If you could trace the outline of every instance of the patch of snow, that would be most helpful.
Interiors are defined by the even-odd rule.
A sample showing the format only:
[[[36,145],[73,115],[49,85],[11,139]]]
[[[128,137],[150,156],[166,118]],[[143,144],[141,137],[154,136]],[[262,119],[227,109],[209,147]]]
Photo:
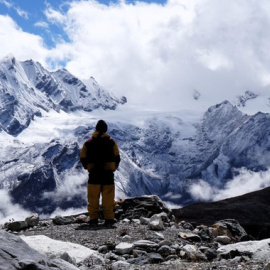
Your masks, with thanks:
[[[20,236],[30,247],[36,250],[40,253],[44,255],[49,257],[52,256],[61,256],[64,252],[68,253],[71,258],[75,258],[77,264],[83,261],[90,256],[95,253],[96,254],[97,252],[91,249],[85,247],[81,245],[68,242],[58,241],[60,240],[55,240],[43,235],[30,236],[26,236],[22,235],[23,236]]]

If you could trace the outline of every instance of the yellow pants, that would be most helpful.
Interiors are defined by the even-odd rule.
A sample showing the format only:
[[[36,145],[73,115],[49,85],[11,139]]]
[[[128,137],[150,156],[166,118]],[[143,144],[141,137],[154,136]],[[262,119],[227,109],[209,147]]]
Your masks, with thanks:
[[[98,219],[99,215],[99,204],[100,194],[102,197],[102,203],[103,209],[104,219],[114,219],[114,205],[115,189],[115,185],[106,185],[88,184],[88,210],[90,218],[90,220],[94,219]]]

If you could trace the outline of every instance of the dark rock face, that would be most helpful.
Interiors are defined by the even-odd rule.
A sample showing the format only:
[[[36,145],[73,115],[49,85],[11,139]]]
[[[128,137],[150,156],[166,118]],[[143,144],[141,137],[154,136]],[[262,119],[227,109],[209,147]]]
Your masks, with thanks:
[[[256,239],[270,238],[270,187],[264,189],[250,193],[244,195],[215,202],[207,203],[198,203],[178,209],[173,209],[172,212],[175,216],[177,220],[184,220],[193,223],[210,225],[219,220],[232,218],[238,220],[240,224],[244,227],[248,234],[252,235]]]
[[[25,164],[32,164],[32,169],[21,174],[17,175],[15,185],[10,192],[14,202],[33,212],[51,214],[58,206],[62,209],[66,209],[74,207],[80,208],[86,206],[86,196],[79,194],[75,192],[68,197],[62,198],[58,198],[55,194],[57,187],[57,182],[61,184],[61,181],[64,181],[63,176],[66,173],[75,169],[82,169],[78,159],[79,155],[79,147],[77,143],[65,144],[60,143],[58,140],[54,140],[48,143],[36,145],[27,150],[16,148],[14,152],[10,152],[11,156],[17,155],[19,157],[6,162],[12,164],[13,168],[20,165],[17,160]],[[83,185],[82,189],[86,190],[87,180]]]
[[[56,187],[56,183],[53,174],[53,170],[48,166],[44,166],[30,174],[21,175],[17,180],[21,183],[17,187],[10,192],[11,196],[13,197],[15,202],[20,204],[24,206],[25,208],[30,209],[35,212],[40,212],[39,208],[43,208],[44,213],[50,213],[55,207],[53,204],[51,199],[43,197],[43,193],[46,192],[54,191]]]

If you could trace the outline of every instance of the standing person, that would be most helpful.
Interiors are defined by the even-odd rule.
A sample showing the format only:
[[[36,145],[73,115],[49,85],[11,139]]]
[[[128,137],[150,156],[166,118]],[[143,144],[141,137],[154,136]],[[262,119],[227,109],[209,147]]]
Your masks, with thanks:
[[[99,120],[96,125],[96,130],[92,135],[84,144],[80,154],[80,160],[84,168],[89,171],[88,188],[88,210],[90,218],[89,223],[94,225],[98,224],[99,210],[99,204],[100,194],[102,197],[102,203],[105,222],[106,225],[111,225],[115,223],[114,214],[114,198],[115,194],[114,175],[114,171],[119,167],[120,159],[119,150],[117,144],[107,133],[107,123],[103,120]]]

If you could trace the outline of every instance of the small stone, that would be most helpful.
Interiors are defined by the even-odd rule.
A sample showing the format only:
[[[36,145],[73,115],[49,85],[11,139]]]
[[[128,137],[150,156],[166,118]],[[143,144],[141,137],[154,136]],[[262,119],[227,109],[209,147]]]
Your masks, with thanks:
[[[104,258],[110,260],[111,261],[116,260],[114,261],[118,261],[120,257],[112,252],[110,251],[109,253],[105,254]]]
[[[164,245],[171,246],[172,244],[173,243],[169,240],[164,240],[160,241],[158,245],[161,246],[166,246]]]
[[[149,261],[151,264],[158,264],[164,262],[164,260],[162,256],[158,253],[150,253],[149,255],[148,253]]]
[[[30,227],[33,227],[38,225],[39,223],[39,215],[35,213],[36,214],[33,214],[25,219],[25,220]]]
[[[159,247],[158,244],[155,243],[151,241],[145,240],[139,240],[133,243],[133,244],[135,248],[140,248],[146,250],[150,250],[157,249]]]
[[[118,262],[114,262],[112,265],[111,269],[114,270],[126,270],[130,269],[130,264],[127,262],[121,261],[116,261]]]
[[[171,250],[169,246],[163,245],[165,246],[161,246],[157,251],[158,253],[162,255],[163,259],[164,258],[168,257],[171,253]]]
[[[141,223],[140,219],[132,219],[132,222],[138,225],[142,224]]]
[[[195,242],[201,242],[201,238],[196,234],[191,233],[187,233],[179,232],[178,236],[179,236],[183,239],[189,240]]]
[[[165,228],[162,220],[160,216],[156,214],[152,216],[149,221],[149,228],[152,230],[164,230]]]
[[[158,240],[164,240],[165,238],[163,234],[158,232],[154,232],[154,238]]]
[[[194,228],[192,224],[184,221],[182,221],[178,224],[183,228],[188,230],[192,230],[190,231],[194,230]]]
[[[107,252],[108,251],[108,247],[105,245],[103,245],[99,247],[98,250],[99,253],[103,253],[103,254]]]
[[[133,257],[136,257],[134,258],[144,255],[148,254],[147,253],[146,251],[138,249],[134,249],[133,252]]]
[[[128,235],[126,235],[122,237],[123,241],[128,241],[132,239],[132,237]]]
[[[133,244],[128,243],[124,242],[122,242],[118,244],[115,248],[117,253],[120,254],[130,254],[132,251],[134,247]]]
[[[185,245],[183,248],[184,253],[180,253],[181,257],[185,257],[190,260],[194,262],[197,261],[207,261],[207,259],[205,255],[199,250],[198,250],[196,246],[192,245]]]
[[[167,214],[164,212],[162,212],[156,215],[159,217],[160,217],[163,222],[169,223],[170,221]]]
[[[140,221],[142,225],[148,225],[149,224],[149,220],[151,219],[144,217],[140,217]]]
[[[73,217],[72,216],[68,217],[57,216],[53,219],[53,223],[56,225],[64,225],[76,223],[75,222],[76,219]]]
[[[50,227],[48,226],[52,225],[52,221],[40,221],[39,224],[41,227]]]
[[[126,218],[122,220],[122,223],[126,223],[129,224],[130,222],[130,220]]]
[[[78,223],[87,223],[89,219],[88,218],[86,215],[80,215],[77,217],[76,218],[75,222]]]
[[[209,248],[205,250],[204,253],[208,260],[211,261],[216,258],[217,258],[217,251],[215,249]]]
[[[173,261],[178,259],[178,256],[176,255],[170,255],[164,259],[167,261],[172,260],[173,260]],[[176,267],[176,269],[177,269],[177,268]]]
[[[83,261],[83,264],[87,266],[91,266],[98,265],[100,266],[103,265],[101,266],[105,265],[104,257],[103,259],[100,255],[96,254],[93,254],[91,255]]]
[[[216,228],[210,227],[208,228],[209,234],[209,236],[213,238],[217,237],[218,235],[218,229]]]
[[[231,242],[231,238],[227,236],[217,236],[215,240],[216,242],[226,245],[230,243]]]

